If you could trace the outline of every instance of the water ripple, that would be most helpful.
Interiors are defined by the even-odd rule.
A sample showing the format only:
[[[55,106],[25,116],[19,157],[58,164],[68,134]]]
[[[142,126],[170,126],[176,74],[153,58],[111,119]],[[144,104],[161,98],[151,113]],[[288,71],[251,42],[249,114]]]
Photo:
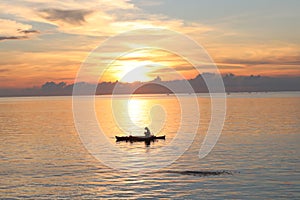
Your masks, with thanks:
[[[232,174],[237,173],[239,172],[228,171],[230,170],[212,171],[196,171],[186,170],[182,171],[176,170],[167,170],[163,171],[159,171],[159,173],[165,173],[176,174],[185,175],[202,176],[200,177],[207,176],[212,176],[229,175],[234,175]]]

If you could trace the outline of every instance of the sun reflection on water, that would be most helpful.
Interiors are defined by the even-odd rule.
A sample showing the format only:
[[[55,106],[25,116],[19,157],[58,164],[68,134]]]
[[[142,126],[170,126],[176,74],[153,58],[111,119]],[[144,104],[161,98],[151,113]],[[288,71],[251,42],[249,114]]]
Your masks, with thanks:
[[[151,124],[151,119],[149,115],[150,113],[151,106],[150,101],[143,100],[139,100],[133,98],[128,101],[128,109],[130,120],[137,126],[142,128]]]

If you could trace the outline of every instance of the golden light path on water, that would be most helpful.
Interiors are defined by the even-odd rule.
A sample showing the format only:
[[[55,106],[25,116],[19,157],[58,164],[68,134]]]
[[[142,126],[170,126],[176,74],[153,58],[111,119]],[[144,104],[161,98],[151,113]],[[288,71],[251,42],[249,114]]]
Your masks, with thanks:
[[[124,135],[144,135],[144,127],[149,127],[153,135],[168,135],[170,141],[175,135],[180,125],[181,115],[180,105],[176,97],[172,96],[165,95],[159,95],[161,99],[154,98],[150,95],[134,95],[130,96],[124,95],[117,95],[112,99],[108,97],[100,103],[96,99],[96,113],[99,125],[103,128],[103,132],[110,138],[114,138],[115,134]],[[115,109],[111,108],[112,101],[114,101]]]
[[[130,99],[128,103],[128,108],[130,120],[139,127],[148,126],[149,126],[151,122],[149,109],[151,104],[150,103],[149,101],[142,101],[135,99]]]

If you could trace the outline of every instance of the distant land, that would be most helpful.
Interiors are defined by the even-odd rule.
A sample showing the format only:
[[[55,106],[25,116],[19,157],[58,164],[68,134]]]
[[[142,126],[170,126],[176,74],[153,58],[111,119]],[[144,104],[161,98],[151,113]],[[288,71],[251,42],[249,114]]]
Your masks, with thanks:
[[[183,80],[163,81],[158,77],[152,81],[148,82],[142,82],[126,83],[115,81],[117,82],[102,82],[97,85],[96,95],[102,95],[115,93],[116,94],[158,94],[181,93],[207,93],[208,91],[204,78],[212,80],[215,78],[215,74],[204,73],[196,76],[195,78],[187,80]],[[222,75],[226,92],[267,92],[290,91],[300,91],[300,77],[269,77],[256,75],[244,76],[236,76],[233,74]],[[52,81],[49,81],[39,87],[35,87],[22,89],[0,88],[0,97],[19,96],[55,96],[72,95],[74,84],[69,84],[62,82],[57,83]],[[75,84],[83,89],[82,95],[89,94],[96,85],[84,82]],[[184,86],[185,83],[189,83],[191,87],[188,91]]]

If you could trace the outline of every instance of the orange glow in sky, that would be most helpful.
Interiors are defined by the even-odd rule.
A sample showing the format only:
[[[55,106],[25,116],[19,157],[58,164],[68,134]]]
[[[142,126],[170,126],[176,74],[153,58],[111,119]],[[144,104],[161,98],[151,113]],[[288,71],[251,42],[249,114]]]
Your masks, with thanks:
[[[131,83],[137,81],[145,82],[150,81],[154,79],[159,75],[163,80],[186,79],[194,78],[197,74],[196,70],[194,69],[192,65],[185,60],[179,56],[171,53],[167,51],[159,50],[151,50],[147,49],[145,50],[138,50],[127,54],[119,58],[109,65],[105,73],[102,77],[100,82],[103,81],[116,81],[127,82]]]
[[[0,88],[22,88],[39,87],[48,81],[73,83],[79,68],[89,54],[107,39],[123,32],[141,28],[155,27],[173,30],[186,35],[201,45],[205,48],[218,67],[221,73],[232,73],[237,75],[288,76],[300,76],[300,44],[299,40],[300,28],[298,24],[300,19],[299,6],[299,1],[288,0],[275,3],[271,0],[265,0],[239,1],[192,1],[188,3],[177,0],[171,1],[159,0],[151,6],[143,1],[116,0],[112,2],[93,0],[82,1],[64,0],[42,1],[30,0],[22,1],[12,0],[0,2]],[[148,81],[160,76],[164,80],[169,80],[181,78],[194,78],[198,73],[191,65],[181,58],[169,52],[157,51],[139,51],[131,52],[111,64],[101,80],[106,81],[124,80],[125,82]],[[103,67],[107,66],[99,61],[98,66]],[[116,52],[117,48],[111,50],[108,54]],[[171,45],[176,45],[176,41],[172,41]],[[193,54],[193,49],[186,49]]]

